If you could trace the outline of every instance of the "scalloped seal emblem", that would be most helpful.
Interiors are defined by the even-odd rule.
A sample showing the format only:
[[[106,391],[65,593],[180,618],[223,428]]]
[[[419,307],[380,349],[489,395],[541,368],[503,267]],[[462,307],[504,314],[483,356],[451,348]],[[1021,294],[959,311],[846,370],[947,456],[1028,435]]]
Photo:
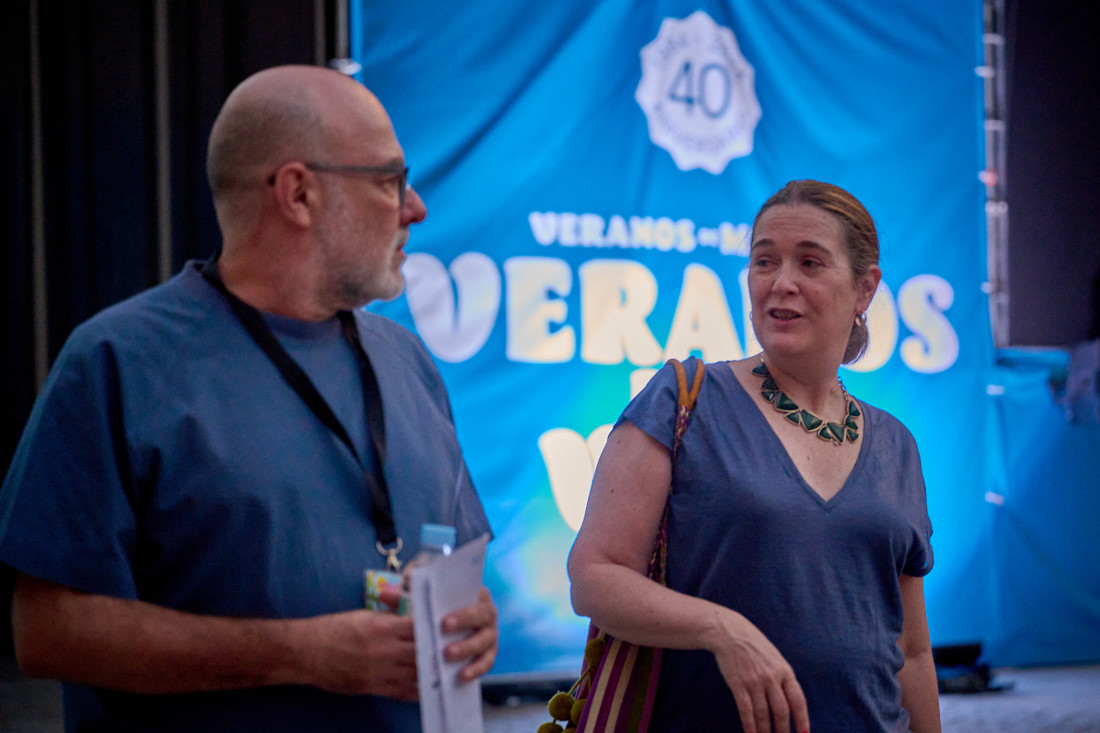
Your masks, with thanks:
[[[641,49],[642,78],[635,92],[635,99],[647,117],[650,140],[669,152],[678,168],[685,171],[700,168],[716,175],[721,173],[732,159],[752,153],[755,128],[761,116],[761,109],[754,88],[754,69],[743,56],[731,29],[719,25],[705,12],[697,11],[683,19],[665,18],[655,39]]]

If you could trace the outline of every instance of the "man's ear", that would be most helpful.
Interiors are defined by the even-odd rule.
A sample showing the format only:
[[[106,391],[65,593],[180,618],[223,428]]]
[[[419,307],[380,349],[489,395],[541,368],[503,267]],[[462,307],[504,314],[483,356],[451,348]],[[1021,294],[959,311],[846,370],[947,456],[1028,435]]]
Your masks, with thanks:
[[[316,212],[316,208],[319,201],[320,192],[317,187],[317,178],[300,162],[292,162],[284,165],[274,174],[272,186],[277,209],[287,221],[303,228],[309,227]]]

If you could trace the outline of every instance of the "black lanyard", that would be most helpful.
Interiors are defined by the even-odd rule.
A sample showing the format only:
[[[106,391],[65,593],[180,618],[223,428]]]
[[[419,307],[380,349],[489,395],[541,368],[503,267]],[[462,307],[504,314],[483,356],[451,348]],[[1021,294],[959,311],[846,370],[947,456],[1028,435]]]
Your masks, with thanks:
[[[372,506],[372,517],[376,530],[378,551],[387,558],[387,567],[396,571],[401,568],[397,556],[403,545],[401,538],[397,535],[390,498],[383,470],[386,449],[383,407],[376,375],[361,342],[353,313],[339,310],[338,315],[345,340],[351,345],[360,368],[363,386],[363,398],[371,449],[374,455],[377,475],[365,467],[349,435],[303,369],[296,363],[275,336],[259,312],[229,291],[221,278],[214,258],[204,264],[201,270],[202,276],[225,296],[235,314],[257,344],[275,365],[285,380],[316,415],[348,448],[362,467]]]

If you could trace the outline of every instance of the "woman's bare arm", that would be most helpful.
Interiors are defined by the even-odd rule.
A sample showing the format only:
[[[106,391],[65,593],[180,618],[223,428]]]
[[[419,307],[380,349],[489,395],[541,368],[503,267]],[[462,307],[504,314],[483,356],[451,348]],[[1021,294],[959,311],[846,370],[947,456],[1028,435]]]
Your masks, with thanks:
[[[667,496],[671,472],[669,451],[630,422],[621,423],[611,434],[598,463],[585,517],[569,558],[573,605],[578,614],[588,616],[606,632],[637,644],[683,649],[707,649],[713,653],[734,697],[746,732],[751,733],[788,729],[792,718],[798,731],[809,731],[809,720],[804,696],[791,668],[771,642],[741,614],[717,604],[670,590],[646,578],[649,558]]]

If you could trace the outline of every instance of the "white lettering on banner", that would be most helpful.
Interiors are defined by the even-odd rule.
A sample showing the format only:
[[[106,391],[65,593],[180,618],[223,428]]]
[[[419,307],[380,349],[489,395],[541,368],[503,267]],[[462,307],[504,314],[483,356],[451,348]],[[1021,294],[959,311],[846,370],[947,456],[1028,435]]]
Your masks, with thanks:
[[[914,335],[903,340],[899,352],[904,363],[914,371],[924,373],[936,373],[944,371],[956,362],[959,351],[958,336],[944,313],[953,304],[954,294],[950,284],[938,276],[926,274],[914,276],[899,289],[898,303],[901,317]]]
[[[602,244],[603,240],[604,223],[603,218],[595,214],[582,214],[580,219],[581,223],[581,233],[579,243],[583,246],[598,246]]]
[[[542,434],[538,440],[538,445],[548,472],[552,493],[560,514],[566,523],[575,531],[579,530],[584,514],[596,464],[612,428],[610,423],[598,427],[585,439],[578,432],[565,428],[552,429]]]
[[[739,272],[744,346],[740,343],[721,278],[712,269],[694,262],[685,267],[679,297],[664,349],[647,324],[659,296],[656,278],[646,266],[631,260],[595,259],[579,265],[580,294],[581,360],[593,364],[619,364],[625,361],[639,367],[630,374],[630,396],[639,393],[663,359],[699,353],[709,362],[755,354],[761,350],[753,332],[745,269]],[[432,255],[412,253],[406,263],[407,295],[416,328],[430,350],[443,361],[470,359],[485,344],[499,313],[501,283],[495,264],[483,254],[472,252],[458,256],[448,270]],[[881,283],[868,311],[871,345],[863,359],[847,368],[859,372],[875,371],[885,365],[898,347],[899,317],[914,334],[903,340],[898,353],[906,367],[920,373],[942,372],[954,365],[959,353],[959,339],[945,313],[955,301],[952,286],[941,277],[923,273],[909,279],[899,288],[897,302],[886,283]],[[564,363],[576,358],[576,335],[565,298],[572,293],[573,273],[569,263],[555,258],[516,256],[503,262],[507,337],[506,357],[513,362]],[[576,531],[582,520],[593,472],[611,427],[603,424],[585,438],[569,428],[554,428],[541,434],[538,443],[558,509],[566,523]],[[578,234],[586,231],[583,217],[573,217]],[[532,232],[549,220],[532,221]]]
[[[752,329],[746,270],[739,271],[743,341],[739,340],[721,278],[711,269],[694,262],[686,267],[672,323],[663,348],[646,323],[657,301],[657,282],[651,270],[632,260],[598,259],[581,264],[580,324],[582,331],[581,360],[594,364],[617,364],[627,361],[639,367],[653,366],[670,357],[683,358],[696,352],[709,361],[741,358],[761,351]],[[484,254],[472,252],[457,256],[449,270],[430,254],[412,253],[406,263],[407,296],[416,328],[435,357],[455,363],[473,357],[486,343],[499,313],[501,283],[495,264]],[[846,368],[858,372],[876,371],[892,358],[899,336],[898,317],[914,332],[901,343],[900,355],[907,368],[920,373],[937,373],[952,367],[960,351],[957,335],[946,314],[955,299],[951,285],[941,277],[923,273],[903,283],[897,300],[883,281],[867,312],[871,341],[865,357]],[[572,292],[573,274],[569,264],[561,259],[517,256],[504,262],[508,360],[517,362],[566,363],[576,357],[576,334],[565,299]]]
[[[552,494],[560,514],[567,525],[575,531],[579,531],[586,507],[596,465],[612,429],[612,423],[598,426],[586,439],[578,432],[565,428],[557,428],[546,431],[538,438],[538,446],[548,473]],[[652,368],[642,368],[632,371],[630,377],[630,398],[635,397],[659,370]]]
[[[567,362],[573,358],[575,350],[575,335],[572,326],[564,325],[567,315],[567,304],[561,298],[569,294],[572,286],[572,272],[566,262],[554,258],[514,257],[505,261],[507,316],[507,359],[518,362],[553,363]],[[550,330],[553,325],[562,325],[557,331]],[[551,293],[558,295],[552,300]]]
[[[657,301],[657,284],[654,275],[640,263],[624,260],[591,260],[580,266],[582,323],[582,360],[595,364],[617,364],[627,360],[636,365],[652,365],[660,362],[662,349],[647,325],[646,320]]]
[[[629,221],[617,213],[606,220],[598,214],[566,212],[536,212],[528,214],[528,220],[534,240],[543,246],[558,245],[568,247],[578,247],[640,249],[689,253],[700,247],[717,249],[721,254],[747,257],[749,225],[743,223],[735,225],[723,221],[716,227],[699,227],[690,219],[674,220],[668,217],[648,217],[630,216]]]
[[[867,324],[871,337],[866,353],[860,360],[846,367],[852,371],[859,372],[872,372],[884,366],[894,352],[898,337],[898,316],[892,292],[885,282],[881,281],[867,312]]]
[[[552,212],[548,212],[544,214],[540,212],[531,212],[528,216],[528,222],[535,240],[540,244],[545,245],[551,245],[559,239],[560,219],[558,215]]]
[[[603,244],[607,246],[628,247],[631,245],[631,240],[626,223],[622,216],[614,215],[609,220],[604,239]]]
[[[730,310],[720,278],[714,271],[702,265],[692,263],[685,268],[681,293],[665,348],[666,355],[686,355],[697,349],[702,353],[704,360],[709,362],[722,360],[743,358],[743,352],[734,327]]]
[[[559,236],[559,242],[565,246],[575,246],[579,240],[577,230],[577,224],[578,218],[576,214],[568,213],[562,215],[561,220],[561,226]]]
[[[434,256],[422,253],[410,253],[404,267],[409,307],[420,335],[433,353],[444,362],[459,362],[467,360],[479,351],[490,335],[500,306],[501,283],[496,264],[487,256],[477,252],[467,252],[454,259],[448,271]]]

